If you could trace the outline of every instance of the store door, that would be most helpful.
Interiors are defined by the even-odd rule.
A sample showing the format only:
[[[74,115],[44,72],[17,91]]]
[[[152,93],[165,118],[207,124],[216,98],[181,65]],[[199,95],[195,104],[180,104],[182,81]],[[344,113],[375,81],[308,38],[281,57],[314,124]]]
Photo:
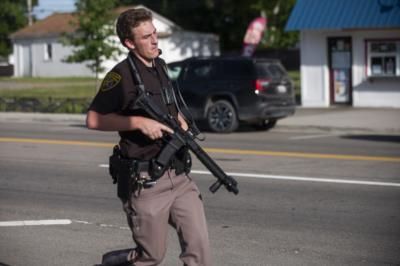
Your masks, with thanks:
[[[330,104],[335,105],[337,104],[350,105],[352,104],[352,89],[351,85],[352,83],[351,79],[352,75],[351,67],[352,63],[352,52],[351,37],[333,37],[328,39],[329,70],[330,82]]]

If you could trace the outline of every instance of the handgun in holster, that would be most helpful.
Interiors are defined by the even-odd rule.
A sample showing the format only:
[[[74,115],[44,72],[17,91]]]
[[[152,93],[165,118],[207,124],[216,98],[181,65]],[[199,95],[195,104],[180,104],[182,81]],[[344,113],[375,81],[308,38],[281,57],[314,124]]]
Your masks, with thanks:
[[[113,147],[113,154],[109,158],[109,174],[112,176],[113,184],[117,184],[117,195],[122,199],[128,199],[131,187],[132,181],[136,172],[135,165],[132,160],[128,160],[123,158],[120,150],[118,146]]]
[[[189,151],[187,147],[184,147],[175,154],[175,156],[174,160],[172,164],[175,169],[176,176],[177,175],[179,175],[183,173],[188,174],[190,173],[192,164],[191,156]]]

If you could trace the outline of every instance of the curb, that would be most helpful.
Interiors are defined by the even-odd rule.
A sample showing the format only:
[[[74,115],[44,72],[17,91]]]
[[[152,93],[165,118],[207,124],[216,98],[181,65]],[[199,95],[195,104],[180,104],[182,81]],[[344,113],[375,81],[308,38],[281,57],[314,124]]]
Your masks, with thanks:
[[[353,112],[353,117],[349,116],[347,120],[340,113],[330,112],[327,109],[322,112],[310,113],[309,115],[304,113],[300,115],[286,118],[278,121],[277,126],[270,131],[284,131],[313,132],[323,134],[361,133],[366,134],[400,134],[400,122],[395,122],[398,118],[399,110],[387,114],[388,120],[380,119],[380,121],[373,123],[371,116],[370,109],[360,115],[360,110],[355,109],[355,112]],[[0,112],[0,122],[35,123],[39,123],[48,124],[52,123],[65,124],[78,124],[85,125],[86,114],[63,114],[41,113],[4,112]],[[302,110],[309,112],[313,110]],[[357,116],[354,115],[357,111]]]
[[[313,125],[306,125],[302,126],[296,125],[278,125],[271,131],[292,132],[296,132],[296,131],[304,133],[305,132],[311,133],[326,134],[333,134],[331,135],[340,134],[379,134],[400,135],[400,129],[378,129],[358,127],[351,127],[353,128],[346,127],[332,126],[332,127]]]

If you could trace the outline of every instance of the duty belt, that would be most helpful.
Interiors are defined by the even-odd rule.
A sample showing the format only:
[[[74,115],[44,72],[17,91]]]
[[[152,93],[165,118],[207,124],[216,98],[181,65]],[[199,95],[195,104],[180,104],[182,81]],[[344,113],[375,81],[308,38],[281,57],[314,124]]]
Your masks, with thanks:
[[[169,163],[167,167],[160,170],[159,165],[155,159],[151,160],[141,160],[124,158],[118,146],[115,146],[112,155],[109,162],[110,166],[109,170],[112,177],[115,183],[123,176],[128,178],[135,182],[140,182],[146,185],[153,186],[159,178],[164,174],[165,170],[171,169],[175,169],[177,175],[184,173],[190,173],[191,161],[189,153],[188,152],[184,158],[177,157],[180,155],[178,154],[170,159]],[[145,171],[149,176],[143,177],[139,175]],[[186,164],[182,162],[190,162]]]

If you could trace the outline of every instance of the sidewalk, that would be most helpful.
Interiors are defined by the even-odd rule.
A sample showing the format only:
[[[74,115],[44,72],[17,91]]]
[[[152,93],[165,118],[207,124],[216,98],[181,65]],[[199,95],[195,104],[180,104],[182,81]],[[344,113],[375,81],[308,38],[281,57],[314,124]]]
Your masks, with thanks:
[[[82,114],[63,114],[41,113],[33,113],[11,112],[0,112],[0,123],[4,122],[33,123],[37,122],[38,123],[63,123],[80,124],[84,125],[85,121],[86,115]]]
[[[294,116],[283,119],[278,121],[277,128],[288,130],[288,129],[295,130],[302,130],[306,129],[310,130],[330,132],[364,133],[385,134],[400,134],[400,109],[390,108],[365,108],[343,107],[317,108],[310,108],[298,107]]]
[[[281,120],[277,122],[276,130],[293,131],[305,130],[311,132],[363,133],[366,134],[400,134],[400,109],[390,108],[364,108],[342,107],[320,108],[310,108],[298,107],[295,115]],[[0,122],[4,121],[13,122],[27,122],[50,123],[61,123],[80,124],[84,125],[85,121],[85,115],[81,114],[57,114],[0,112]]]

